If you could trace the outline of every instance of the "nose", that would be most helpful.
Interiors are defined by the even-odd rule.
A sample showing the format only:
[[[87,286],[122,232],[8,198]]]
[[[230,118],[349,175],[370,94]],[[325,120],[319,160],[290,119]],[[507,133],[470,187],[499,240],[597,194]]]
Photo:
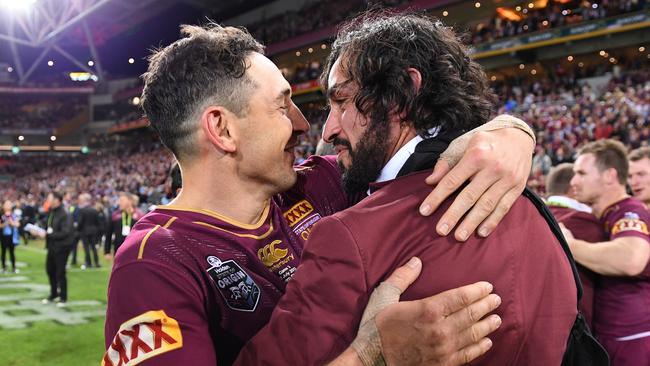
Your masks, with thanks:
[[[304,133],[309,130],[310,126],[309,122],[306,119],[303,114],[297,106],[296,106],[292,100],[289,107],[288,116],[291,121],[294,132],[299,132],[300,134]]]
[[[570,181],[570,183],[569,183],[571,188],[574,189],[575,189],[575,188],[577,184],[577,179],[578,181],[577,175],[574,175]]]
[[[330,111],[324,126],[323,125],[322,139],[326,142],[330,143],[338,136],[341,131],[340,120],[334,115],[333,111]]]

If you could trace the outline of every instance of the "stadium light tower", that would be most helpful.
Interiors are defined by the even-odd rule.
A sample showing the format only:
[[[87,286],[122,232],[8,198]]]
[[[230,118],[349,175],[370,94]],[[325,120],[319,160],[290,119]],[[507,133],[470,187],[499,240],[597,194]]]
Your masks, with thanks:
[[[20,85],[24,85],[38,66],[51,51],[55,51],[81,69],[92,74],[97,74],[100,80],[104,78],[103,72],[92,33],[87,23],[87,18],[113,0],[0,0],[0,39],[9,43]],[[68,31],[78,29],[81,25],[81,30],[94,61],[95,70],[90,69],[87,65],[87,61],[82,61],[64,49],[61,40]],[[18,50],[19,45],[42,50],[29,67],[24,68]]]
[[[0,6],[14,12],[22,12],[29,11],[33,7],[37,0],[0,0]]]

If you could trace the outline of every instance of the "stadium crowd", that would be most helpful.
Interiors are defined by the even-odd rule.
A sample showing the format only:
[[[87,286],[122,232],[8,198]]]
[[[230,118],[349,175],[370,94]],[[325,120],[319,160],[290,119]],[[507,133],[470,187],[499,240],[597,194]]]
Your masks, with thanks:
[[[45,98],[41,95],[37,96],[16,97],[14,94],[10,96],[0,96],[0,128],[14,128],[18,126],[25,129],[49,129],[56,128],[84,112],[88,110],[87,100],[87,96],[69,96],[59,97],[49,96]]]
[[[477,44],[494,41],[500,39],[547,29],[561,27],[637,11],[648,8],[647,2],[635,0],[572,0],[559,2],[549,2],[542,8],[531,8],[528,1],[524,2],[515,7],[517,20],[510,20],[497,12],[490,18],[472,25],[468,29],[471,34],[472,43]],[[380,5],[397,6],[408,4],[410,0],[394,0],[372,1],[353,0],[353,1],[336,0],[328,2],[310,2],[297,11],[291,11],[251,25],[248,28],[255,37],[268,45],[289,39],[310,32],[325,28],[339,23],[345,19],[347,14],[355,13],[370,6]]]
[[[489,42],[508,37],[571,25],[596,19],[604,18],[641,10],[647,6],[645,1],[631,0],[598,0],[594,1],[580,0],[572,0],[565,2],[549,2],[547,6],[541,9],[529,7],[530,2],[525,2],[516,7],[519,20],[510,20],[497,13],[488,20],[480,22],[471,28],[472,38],[472,43],[477,44]]]
[[[502,113],[509,109],[530,124],[536,132],[538,145],[535,152],[529,185],[544,194],[544,183],[551,167],[566,162],[574,161],[577,150],[587,142],[610,138],[621,140],[629,150],[650,145],[650,74],[647,69],[632,69],[618,76],[612,77],[601,92],[587,83],[568,83],[534,82],[512,87],[510,91],[503,94],[505,102],[501,109]]]

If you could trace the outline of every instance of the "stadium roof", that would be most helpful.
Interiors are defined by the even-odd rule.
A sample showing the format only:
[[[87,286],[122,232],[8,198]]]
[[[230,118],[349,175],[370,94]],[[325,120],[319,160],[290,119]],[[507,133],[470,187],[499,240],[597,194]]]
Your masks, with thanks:
[[[165,45],[178,38],[178,25],[184,23],[197,23],[205,20],[206,13],[219,22],[270,2],[272,0],[137,0],[0,0],[0,66],[4,66],[0,72],[13,72],[20,84],[35,80],[46,80],[54,74],[76,71],[85,71],[95,74],[101,79],[107,74],[114,77],[139,75],[145,69],[143,60],[152,46]],[[133,63],[127,62],[131,58],[135,59]]]

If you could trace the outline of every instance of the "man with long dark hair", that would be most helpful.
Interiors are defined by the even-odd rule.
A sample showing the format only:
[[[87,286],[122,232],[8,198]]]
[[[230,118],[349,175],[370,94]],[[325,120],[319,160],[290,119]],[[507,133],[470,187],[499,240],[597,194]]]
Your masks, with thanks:
[[[361,323],[360,333],[375,335],[369,344],[388,345],[398,342],[395,335],[377,329],[364,311],[364,305],[374,289],[393,270],[416,255],[423,260],[422,274],[402,295],[402,300],[411,300],[482,279],[495,284],[503,303],[496,312],[503,320],[502,326],[489,337],[495,343],[491,350],[473,363],[479,365],[560,365],[577,315],[577,290],[573,267],[549,224],[536,205],[536,198],[517,195],[509,213],[489,237],[470,236],[465,244],[432,233],[429,229],[443,215],[440,209],[430,217],[421,217],[416,208],[429,191],[424,181],[432,164],[455,137],[484,123],[491,115],[493,98],[484,73],[450,28],[427,16],[368,13],[341,27],[325,66],[322,79],[331,107],[323,134],[324,140],[333,142],[343,174],[344,187],[349,194],[369,192],[370,196],[351,208],[322,219],[313,231],[304,251],[300,269],[290,282],[269,323],[249,344],[239,358],[243,364],[282,364],[319,365],[329,362],[352,342],[352,347],[367,348],[367,343],[356,341],[357,325]],[[392,353],[377,346],[374,353],[360,353],[365,365],[381,362],[403,364],[410,356],[408,351]],[[291,349],[269,347],[270,340],[292,338]],[[445,209],[452,202],[450,197],[440,208]]]

